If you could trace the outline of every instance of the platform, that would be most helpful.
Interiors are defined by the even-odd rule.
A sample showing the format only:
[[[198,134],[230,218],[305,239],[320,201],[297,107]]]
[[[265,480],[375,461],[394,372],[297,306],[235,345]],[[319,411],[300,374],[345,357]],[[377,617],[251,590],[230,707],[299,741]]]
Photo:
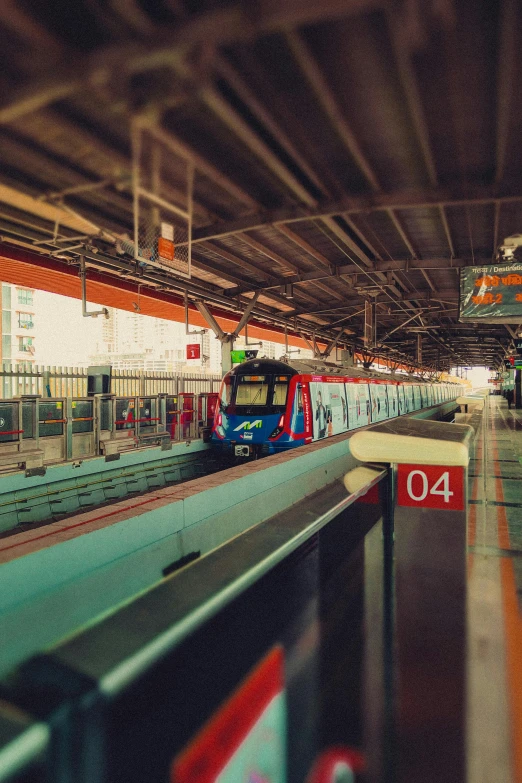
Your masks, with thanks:
[[[469,555],[468,628],[469,637],[468,652],[468,779],[475,783],[495,780],[499,783],[522,780],[522,410],[509,409],[502,397],[490,396],[484,409],[483,426],[476,443],[474,458],[470,463]]]
[[[403,422],[391,438],[408,435],[413,441],[428,437],[437,442],[437,428],[448,443],[460,439],[470,448],[468,512],[463,498],[459,513],[448,510],[414,519],[396,502],[393,545],[388,504],[398,457],[389,457],[395,468],[366,469],[366,485],[346,491],[339,477],[358,462],[345,448],[354,435],[340,436],[297,453],[276,456],[231,470],[236,488],[247,482],[255,496],[253,504],[240,503],[231,483],[205,487],[213,514],[229,522],[243,506],[251,525],[223,543],[138,596],[14,670],[13,676],[2,680],[5,698],[41,721],[20,725],[12,714],[0,711],[0,727],[27,743],[22,754],[6,734],[0,758],[0,780],[39,783],[43,766],[54,765],[54,749],[71,734],[84,753],[67,756],[66,781],[92,781],[83,759],[107,769],[107,780],[164,780],[170,764],[176,782],[185,779],[179,769],[213,758],[209,743],[230,710],[242,714],[244,694],[263,700],[267,681],[273,683],[272,772],[265,779],[304,783],[313,762],[336,748],[363,760],[365,783],[403,783],[447,780],[453,783],[519,783],[522,779],[522,556],[522,411],[509,410],[501,397],[486,397],[482,410],[457,417],[474,429],[435,423]],[[30,777],[2,776],[9,754]],[[98,735],[93,726],[107,726],[107,757],[99,757]],[[405,457],[429,465],[419,444],[412,444]],[[48,705],[48,681],[55,685],[60,714]],[[184,486],[193,501],[199,479]],[[261,484],[274,504],[269,513]],[[384,434],[387,424],[367,430]],[[293,484],[282,475],[292,467]],[[259,677],[264,688],[254,689]]]

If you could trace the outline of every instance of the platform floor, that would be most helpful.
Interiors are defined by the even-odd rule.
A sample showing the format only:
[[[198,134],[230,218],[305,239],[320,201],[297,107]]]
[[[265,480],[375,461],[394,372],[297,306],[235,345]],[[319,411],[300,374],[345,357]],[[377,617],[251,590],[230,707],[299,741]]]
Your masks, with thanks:
[[[507,402],[497,395],[486,398],[482,430],[477,439],[474,457],[470,464],[469,558],[468,563],[469,592],[468,663],[468,780],[472,783],[522,783],[522,410],[508,410]]]

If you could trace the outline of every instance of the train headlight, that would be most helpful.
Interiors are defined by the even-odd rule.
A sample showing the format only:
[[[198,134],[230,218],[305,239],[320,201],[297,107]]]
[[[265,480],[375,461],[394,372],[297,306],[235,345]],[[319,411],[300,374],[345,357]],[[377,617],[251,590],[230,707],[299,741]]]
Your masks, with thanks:
[[[278,437],[282,432],[284,428],[284,413],[280,418],[278,424],[269,437],[269,439],[274,439]]]

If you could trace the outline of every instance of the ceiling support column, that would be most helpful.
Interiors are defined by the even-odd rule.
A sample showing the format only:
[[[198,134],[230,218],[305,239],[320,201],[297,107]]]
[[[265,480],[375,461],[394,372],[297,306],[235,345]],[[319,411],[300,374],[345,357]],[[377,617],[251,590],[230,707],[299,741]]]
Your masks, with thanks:
[[[234,347],[234,342],[244,327],[246,327],[259,296],[259,292],[254,295],[246,308],[244,313],[235,330],[231,333],[225,333],[221,328],[216,320],[204,302],[198,299],[193,303],[214,332],[221,344],[221,368],[223,377],[232,367],[232,362],[231,353]]]
[[[366,300],[364,310],[364,334],[363,339],[365,348],[373,348],[376,342],[376,320],[377,318],[376,305],[375,301]]]

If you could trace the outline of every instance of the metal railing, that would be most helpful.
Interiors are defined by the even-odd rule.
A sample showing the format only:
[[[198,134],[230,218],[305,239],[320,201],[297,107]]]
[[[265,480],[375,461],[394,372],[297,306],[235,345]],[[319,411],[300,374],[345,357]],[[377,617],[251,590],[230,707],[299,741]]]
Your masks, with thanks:
[[[31,394],[46,397],[82,397],[87,395],[87,368],[3,363],[0,369],[0,398],[7,399]],[[182,392],[214,392],[219,390],[221,376],[217,374],[212,375],[191,373],[190,374],[163,372],[152,372],[137,370],[112,370],[112,392],[117,395],[126,396],[141,396],[163,394],[178,394]]]
[[[212,423],[217,394],[209,392],[179,392],[178,394],[138,395],[95,395],[91,397],[64,397],[52,398],[29,395],[16,399],[0,400],[0,470],[16,470],[22,467],[27,471],[38,471],[50,464],[102,455],[115,457],[118,453],[150,445],[158,445],[169,449],[171,441],[192,440],[206,435]]]

